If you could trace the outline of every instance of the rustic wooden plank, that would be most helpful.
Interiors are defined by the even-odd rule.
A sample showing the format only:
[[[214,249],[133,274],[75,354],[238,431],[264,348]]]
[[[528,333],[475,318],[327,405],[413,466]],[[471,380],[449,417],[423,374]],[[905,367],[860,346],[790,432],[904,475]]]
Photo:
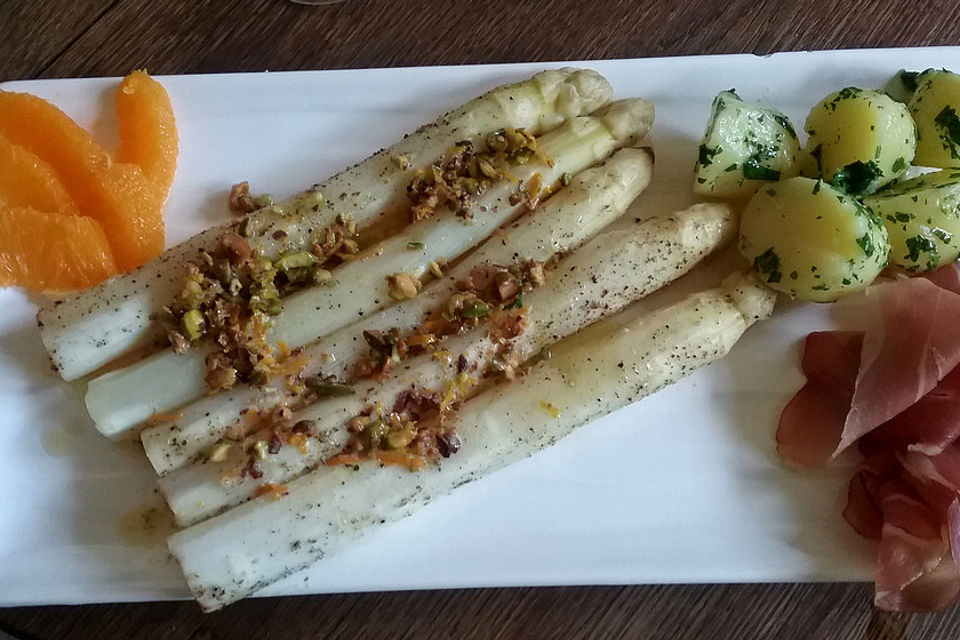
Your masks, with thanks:
[[[60,55],[73,44],[111,7],[116,4],[116,0],[75,0],[59,3],[30,0],[3,0],[0,6],[0,81],[36,77]]]
[[[252,600],[235,605],[220,613],[204,616],[190,603],[23,608],[4,611],[3,618],[17,629],[37,637],[62,640],[132,638],[147,640],[212,640],[246,638],[394,640],[404,638],[420,640],[494,640],[542,638],[572,640],[604,639],[725,640],[741,638],[860,640],[889,640],[960,637],[960,616],[948,614],[916,616],[878,612],[871,608],[869,586],[850,584],[820,585],[707,585],[464,590],[362,594]]]
[[[948,44],[956,42],[960,2],[919,2],[909,5],[864,0],[783,3],[775,0],[734,0],[722,3],[660,2],[548,0],[516,3],[509,0],[495,0],[467,5],[456,0],[351,0],[330,6],[305,6],[273,0],[198,0],[188,3],[154,0],[123,0],[41,74],[46,77],[120,75],[143,65],[156,74],[225,71],[394,66],[746,52],[766,53],[777,50]]]
[[[120,75],[143,65],[158,74],[178,73],[393,66],[747,52],[764,53],[780,50],[955,44],[960,40],[960,2],[926,0],[906,4],[874,0],[803,2],[732,0],[727,2],[602,0],[581,3],[570,0],[459,2],[455,0],[353,0],[327,7],[304,7],[277,0],[72,0],[2,0],[0,15],[0,78]],[[893,640],[960,637],[960,613],[956,608],[946,613],[923,616],[892,615],[873,610],[869,584],[654,586],[464,590],[321,596],[250,600],[205,617],[192,602],[7,609],[0,611],[0,623],[37,638],[206,640],[252,638],[476,639],[543,638],[598,639],[657,638],[711,640],[745,638]]]

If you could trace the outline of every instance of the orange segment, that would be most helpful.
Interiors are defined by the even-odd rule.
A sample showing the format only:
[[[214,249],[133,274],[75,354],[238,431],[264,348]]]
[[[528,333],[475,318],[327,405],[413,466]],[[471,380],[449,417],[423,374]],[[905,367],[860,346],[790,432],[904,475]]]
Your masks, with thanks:
[[[119,266],[125,271],[141,265],[162,252],[164,248],[163,197],[153,182],[147,179],[138,165],[117,163],[112,166],[103,179],[104,190],[116,198],[117,208],[126,211],[124,233],[127,237],[136,239],[136,246],[126,248],[117,247],[115,243],[111,243]]]
[[[66,214],[41,212],[27,207],[0,208],[0,286],[20,285],[32,290],[49,290],[66,291],[89,287],[116,273],[114,261],[106,236],[98,223],[91,218]]]
[[[116,95],[116,103],[120,143],[114,156],[117,161],[139,165],[145,174],[159,189],[164,199],[173,181],[178,156],[178,137],[173,110],[169,96],[163,86],[142,70],[133,72],[124,78]]]
[[[118,267],[125,271],[132,269],[158,254],[163,245],[162,220],[158,224],[157,213],[162,205],[158,192],[154,191],[155,205],[133,205],[125,200],[131,193],[144,194],[153,184],[145,178],[139,168],[128,165],[114,167],[110,157],[87,132],[51,103],[32,95],[0,91],[0,134],[5,135],[15,144],[22,146],[50,164],[60,177],[67,191],[77,204],[82,215],[89,216],[98,221],[110,242]]]
[[[30,207],[40,210],[75,215],[79,215],[79,210],[50,165],[31,152],[10,142],[7,138],[0,136],[0,202],[8,207]]]

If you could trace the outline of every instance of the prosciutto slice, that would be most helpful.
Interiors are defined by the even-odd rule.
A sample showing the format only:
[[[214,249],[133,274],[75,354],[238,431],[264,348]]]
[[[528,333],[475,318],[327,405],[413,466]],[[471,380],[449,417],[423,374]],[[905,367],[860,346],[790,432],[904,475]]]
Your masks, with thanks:
[[[900,465],[896,457],[888,453],[868,460],[851,481],[844,517],[859,534],[878,540],[875,606],[894,611],[933,611],[945,608],[954,602],[960,593],[960,580],[955,557],[960,536],[960,511],[955,492],[925,478],[915,477]]]
[[[960,361],[960,294],[943,287],[960,286],[960,276],[952,266],[943,273],[939,270],[929,278],[903,279],[869,287],[866,294],[877,310],[862,335],[848,332],[827,332],[811,334],[806,341],[803,367],[808,381],[783,411],[777,433],[778,450],[785,459],[806,466],[822,464],[861,438],[915,404],[932,390]],[[932,451],[946,443],[939,437],[923,436],[921,444]],[[932,411],[938,408],[932,400],[927,408]],[[949,396],[952,386],[941,389]]]
[[[865,332],[860,359],[860,367],[850,410],[846,418],[836,454],[864,435],[905,410],[930,391],[960,362],[960,295],[947,290],[924,278],[915,278],[882,284],[868,289],[867,294],[875,297],[878,303],[880,322]]]
[[[866,294],[874,310],[863,332],[824,332],[812,334],[806,339],[802,367],[808,381],[783,410],[777,433],[777,449],[784,458],[803,465],[820,465],[855,443],[865,457],[850,483],[843,517],[859,535],[878,540],[875,603],[879,608],[897,611],[936,611],[950,606],[960,595],[960,368],[960,270],[953,264],[924,278],[904,279],[871,287]]]
[[[776,436],[778,453],[786,459],[803,466],[818,466],[828,461],[838,447],[844,423],[852,403],[864,334],[855,332],[814,332],[806,338],[802,363],[802,370],[808,380],[783,410]]]
[[[861,451],[867,454],[895,448],[918,452],[933,456],[940,454],[960,437],[960,367],[957,367],[939,382],[936,387],[911,406],[864,437],[860,443]]]
[[[953,263],[940,268],[933,272],[925,275],[924,277],[943,289],[960,294],[960,263]]]

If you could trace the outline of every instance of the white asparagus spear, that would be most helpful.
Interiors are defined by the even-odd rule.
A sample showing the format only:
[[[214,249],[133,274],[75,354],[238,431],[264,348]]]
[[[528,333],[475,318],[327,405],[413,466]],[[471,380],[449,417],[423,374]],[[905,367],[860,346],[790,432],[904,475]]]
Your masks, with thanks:
[[[736,233],[736,217],[730,207],[722,204],[700,204],[673,215],[645,219],[633,229],[610,231],[599,235],[570,256],[560,261],[547,283],[525,296],[525,329],[511,343],[510,354],[519,364],[541,352],[543,348],[651,293],[688,271],[708,254],[731,241]],[[252,497],[261,483],[287,483],[343,449],[347,439],[346,422],[371,404],[391,407],[406,389],[441,391],[459,375],[457,360],[462,353],[471,382],[479,382],[496,357],[502,344],[483,327],[446,339],[441,346],[451,355],[444,361],[427,354],[412,358],[390,372],[384,380],[355,384],[358,394],[321,401],[294,414],[292,421],[310,420],[320,435],[319,440],[310,440],[306,454],[289,445],[258,462],[263,475],[260,479],[234,477],[222,483],[221,473],[238,464],[236,458],[221,464],[205,461],[186,466],[160,479],[160,486],[180,526],[188,526],[219,513]]]
[[[603,164],[583,171],[572,178],[570,184],[533,212],[523,216],[502,233],[492,236],[443,277],[428,284],[417,297],[386,308],[371,316],[342,328],[309,345],[303,353],[308,362],[304,376],[321,375],[349,381],[350,368],[370,349],[362,336],[365,330],[386,331],[394,327],[404,333],[415,330],[429,313],[444,304],[457,290],[456,284],[481,264],[510,264],[519,256],[543,262],[574,249],[623,214],[631,203],[649,184],[653,168],[653,155],[648,149],[625,148],[617,152]],[[238,418],[241,410],[271,407],[285,398],[282,388],[261,388],[245,384],[223,393],[204,397],[187,406],[176,420],[144,429],[141,438],[147,456],[159,474],[164,474],[204,454]]]
[[[611,101],[613,92],[607,80],[592,70],[569,68],[545,71],[525,81],[498,87],[450,112],[373,155],[298,196],[250,214],[248,228],[262,234],[250,239],[254,248],[271,257],[305,243],[309,229],[320,230],[331,224],[339,213],[350,213],[361,227],[405,204],[405,184],[412,174],[403,167],[424,168],[437,159],[458,140],[479,140],[487,133],[503,128],[524,128],[537,135],[550,131],[570,118],[591,112]],[[213,227],[172,248],[142,267],[63,301],[46,303],[37,315],[42,339],[56,368],[64,379],[72,380],[92,372],[134,348],[146,345],[162,333],[152,316],[173,299],[182,284],[185,266],[201,250],[212,250],[223,233],[237,225],[233,223]],[[278,227],[288,231],[287,238],[277,241],[270,232]]]
[[[651,394],[726,354],[751,324],[770,315],[776,296],[753,276],[736,276],[731,282],[644,315],[598,339],[584,343],[575,341],[555,347],[552,360],[539,363],[525,378],[502,384],[466,402],[457,428],[463,443],[458,454],[416,474],[394,466],[362,465],[359,470],[343,467],[323,467],[289,484],[289,494],[278,499],[261,497],[170,536],[168,546],[179,562],[191,590],[204,610],[212,611],[234,602],[349,546],[355,540],[419,510],[435,498],[541,450],[590,421]]]
[[[297,292],[283,299],[283,310],[273,318],[267,337],[273,343],[285,343],[290,349],[300,347],[390,304],[391,294],[386,277],[399,272],[418,279],[428,272],[431,262],[454,259],[523,211],[524,203],[509,204],[517,186],[505,179],[491,186],[475,203],[476,214],[469,225],[449,211],[412,225],[380,244],[382,252],[365,259],[348,262],[333,271],[336,286],[316,286]],[[154,414],[171,411],[204,395],[208,342],[196,342],[188,352],[179,355],[168,349],[127,367],[109,372],[89,383],[85,404],[101,434],[118,438]],[[565,173],[577,173],[603,159],[615,150],[640,140],[649,130],[653,120],[653,103],[639,98],[615,102],[591,116],[577,117],[538,139],[538,147],[553,160],[552,167],[535,161],[512,169],[520,184],[531,184],[539,173],[543,185],[555,184]],[[418,251],[408,250],[411,244],[423,247]]]

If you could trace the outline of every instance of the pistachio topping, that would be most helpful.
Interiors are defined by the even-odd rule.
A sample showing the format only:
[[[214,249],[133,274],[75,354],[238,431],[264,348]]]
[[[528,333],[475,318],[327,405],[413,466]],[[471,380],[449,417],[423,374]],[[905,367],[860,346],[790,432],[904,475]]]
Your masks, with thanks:
[[[401,272],[386,277],[389,289],[390,296],[394,299],[400,301],[412,299],[417,295],[422,286],[420,280],[413,275]]]
[[[304,287],[331,281],[331,272],[324,267],[355,257],[359,251],[356,224],[347,216],[339,216],[333,224],[313,235],[310,250],[290,251],[272,260],[253,251],[243,233],[245,219],[238,224],[236,232],[230,231],[221,236],[218,247],[213,252],[201,252],[195,261],[188,264],[183,286],[171,304],[164,309],[169,341],[175,352],[184,353],[198,340],[208,336],[212,348],[206,359],[206,380],[208,388],[215,391],[232,387],[238,381],[264,384],[275,373],[288,374],[291,363],[284,354],[278,354],[266,339],[271,317],[281,311],[283,297]],[[322,194],[313,191],[314,200],[322,201]]]
[[[473,202],[492,185],[505,179],[514,179],[509,170],[511,166],[522,165],[535,158],[548,165],[552,165],[552,160],[539,150],[535,136],[523,129],[500,129],[485,136],[482,149],[477,149],[470,140],[459,142],[443,157],[426,169],[418,169],[407,188],[408,195],[411,202],[411,220],[415,222],[428,218],[444,207],[464,218],[473,218]]]

